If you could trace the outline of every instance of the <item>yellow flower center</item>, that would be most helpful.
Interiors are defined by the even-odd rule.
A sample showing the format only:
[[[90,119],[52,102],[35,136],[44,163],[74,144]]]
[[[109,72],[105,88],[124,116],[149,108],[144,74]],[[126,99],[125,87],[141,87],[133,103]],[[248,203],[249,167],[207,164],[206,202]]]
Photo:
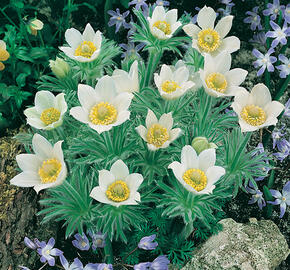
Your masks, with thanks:
[[[156,21],[153,25],[153,27],[155,27],[162,31],[163,32],[165,33],[163,34],[169,35],[171,32],[171,28],[170,24],[169,24],[165,21]]]
[[[174,81],[167,80],[163,82],[162,86],[162,90],[168,93],[171,93],[177,90],[177,88],[180,88],[180,86]]]
[[[76,48],[75,52],[75,56],[80,56],[88,58],[90,58],[96,50],[96,48],[93,42],[89,41],[84,41]]]
[[[89,116],[90,119],[93,124],[98,125],[107,125],[111,124],[115,122],[117,117],[117,111],[115,107],[107,102],[103,102],[96,104],[91,110]]]
[[[4,61],[8,60],[8,59],[10,56],[9,52],[6,50],[0,48],[0,61]]]
[[[266,114],[264,110],[258,106],[254,105],[248,105],[244,107],[241,112],[240,115],[247,123],[253,126],[258,126],[263,124],[266,120]]]
[[[154,124],[148,129],[147,136],[147,140],[149,144],[153,144],[156,148],[160,147],[169,139],[169,135],[167,129],[159,124]]]
[[[198,33],[198,44],[201,49],[207,53],[215,51],[220,45],[221,43],[220,37],[217,31],[214,30],[210,28],[203,30]]]
[[[210,73],[206,79],[206,83],[208,87],[209,88],[221,93],[223,93],[226,91],[227,87],[227,81],[224,75],[219,73]]]
[[[56,181],[59,174],[61,172],[62,166],[60,161],[54,158],[52,159],[50,159],[43,161],[42,166],[39,168],[38,173],[40,177],[41,181],[42,184],[52,183]]]
[[[106,195],[108,198],[109,199],[115,202],[120,202],[124,201],[128,199],[130,194],[130,191],[126,183],[127,182],[125,182],[121,180],[118,180],[113,183],[107,188]]]
[[[60,111],[52,107],[51,108],[45,109],[41,114],[40,119],[45,125],[49,125],[59,120],[61,115]]]
[[[188,169],[183,175],[183,180],[189,185],[194,188],[198,192],[204,189],[206,189],[205,188],[207,184],[207,178],[205,174],[202,170],[196,169]]]

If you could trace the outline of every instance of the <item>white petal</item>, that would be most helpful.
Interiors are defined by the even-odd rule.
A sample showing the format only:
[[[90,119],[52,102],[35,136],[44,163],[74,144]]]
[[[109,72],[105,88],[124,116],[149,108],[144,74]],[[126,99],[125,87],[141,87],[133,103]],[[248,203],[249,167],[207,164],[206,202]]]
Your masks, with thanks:
[[[179,22],[177,22],[172,25],[171,26],[171,34],[166,36],[169,38],[172,37],[173,33],[181,26],[182,26],[182,23],[178,21]]]
[[[186,170],[185,166],[183,166],[185,165],[178,162],[175,161],[171,163],[168,167],[170,170],[171,168],[175,176],[178,180],[183,181],[183,178],[182,177],[184,173]]]
[[[62,146],[62,142],[64,141],[58,141],[58,142],[54,144],[53,149],[53,157],[57,159],[62,162],[63,162],[64,158],[63,155]]]
[[[42,163],[42,161],[37,155],[33,154],[20,154],[16,156],[16,160],[19,167],[22,171],[30,171],[37,172],[40,167]]]
[[[165,21],[171,25],[171,28],[177,21],[177,9],[171,9],[173,10],[169,10],[166,14],[165,17]]]
[[[180,85],[187,81],[189,76],[189,70],[185,67],[181,67],[179,68],[174,72],[173,76],[175,81]]]
[[[185,167],[187,169],[194,168],[198,168],[198,158],[196,152],[191,145],[187,145],[182,148],[181,158],[181,162]]]
[[[125,163],[121,160],[117,160],[112,166],[110,170],[110,172],[114,175],[116,180],[123,180],[124,182],[125,178],[129,175],[129,171],[128,168]]]
[[[128,109],[131,103],[132,97],[133,99],[133,94],[129,93],[122,93],[117,96],[116,97],[112,103],[117,109],[119,113],[120,112],[125,110],[129,110]]]
[[[163,6],[158,6],[153,10],[152,19],[153,23],[159,20],[164,21],[165,17],[165,10]]]
[[[37,112],[36,107],[33,107],[25,109],[23,113],[24,113],[24,115],[28,118],[40,118],[40,113]]]
[[[54,182],[54,183],[43,184],[41,183],[34,186],[34,191],[35,189],[36,193],[40,193],[38,192],[44,189],[51,188],[52,188],[57,186],[61,184],[62,183],[58,183]]]
[[[231,60],[232,62],[231,56],[227,51],[223,52],[214,58],[213,61],[215,61],[215,66],[216,64],[215,70],[223,74],[229,71],[231,66]]]
[[[98,177],[99,185],[100,189],[105,193],[108,187],[108,186],[115,182],[117,180],[122,180],[120,179],[116,179],[114,174],[111,171],[105,170],[104,169],[99,171],[99,179]]]
[[[128,185],[129,189],[130,189],[130,193],[132,193],[134,194],[139,188],[143,181],[144,180],[142,175],[137,173],[133,173],[133,174],[128,175],[125,180]]]
[[[163,64],[165,65],[162,65],[160,73],[161,81],[164,82],[166,80],[172,80],[173,78],[173,73],[170,67],[170,66]]]
[[[149,108],[148,111],[146,119],[146,127],[149,128],[153,125],[153,124],[158,123],[157,117],[155,115]]]
[[[36,93],[35,100],[35,106],[37,111],[41,114],[43,110],[53,107],[54,107],[54,103],[55,97],[51,92],[47,91],[40,91]]]
[[[109,200],[105,194],[100,188],[101,187],[96,187],[91,191],[90,196],[91,197],[96,200],[102,203],[106,204],[110,204],[116,206],[116,203],[112,202],[114,201]]]
[[[184,26],[183,27],[184,32],[189,36],[192,38],[197,39],[198,37],[198,33],[202,30],[196,25],[191,23],[189,24],[188,24]]]
[[[98,51],[100,51],[99,49],[101,48],[102,38],[102,33],[98,30],[95,34],[93,41],[93,42],[95,45]]]
[[[110,103],[113,101],[117,94],[117,91],[113,78],[108,76],[109,75],[105,75],[98,81],[96,87],[95,87],[97,94],[102,100],[103,101]]]
[[[125,110],[120,112],[119,111],[116,122],[112,124],[112,126],[116,126],[120,125],[126,121],[130,119],[130,111]]]
[[[58,94],[55,98],[55,102],[54,107],[60,111],[62,115],[63,114],[67,111],[67,104],[64,97],[65,96],[62,92],[61,94]]]
[[[215,165],[216,157],[216,153],[215,149],[206,149],[200,153],[198,157],[199,161],[199,166],[198,168],[203,171],[206,172],[208,168],[213,166]]]
[[[40,179],[37,173],[34,173],[30,171],[31,172],[23,172],[17,175],[13,178],[10,180],[10,184],[17,186],[24,187],[31,187],[35,185],[40,183]]]
[[[240,49],[240,41],[237,37],[233,36],[231,36],[223,39],[219,49],[219,51],[227,51],[228,53],[232,53]]]
[[[207,169],[205,173],[207,177],[208,183],[206,184],[210,186],[212,185],[218,181],[225,173],[225,169],[219,166],[212,166]]]
[[[243,88],[243,90],[239,91],[235,96],[234,101],[231,106],[238,115],[239,115],[243,107],[244,107],[248,104],[249,98],[250,93]]]
[[[198,13],[197,20],[198,25],[203,29],[212,28],[213,30],[214,26],[214,23],[216,18],[216,14],[214,10],[210,7],[208,7],[204,6]]]
[[[144,141],[147,141],[146,134],[147,134],[147,130],[144,126],[140,125],[137,127],[136,126],[136,130],[140,136],[141,136]]]
[[[170,136],[169,140],[172,141],[173,141],[178,138],[181,133],[182,132],[180,128],[174,128],[176,129],[172,129],[170,132]]]
[[[51,157],[53,152],[53,148],[49,141],[47,140],[42,136],[38,134],[36,134],[33,136],[32,143],[33,149],[36,155],[43,159],[47,159]]]
[[[236,86],[229,86],[226,91],[225,94],[225,96],[234,96],[238,93],[242,91],[246,91],[246,89],[242,87]]]
[[[97,100],[96,93],[95,91],[91,86],[83,84],[79,84],[78,87],[78,98],[81,104],[81,106],[88,110],[89,110],[95,105]]]
[[[86,41],[92,41],[92,43],[95,35],[95,32],[91,25],[88,23],[85,28],[84,32],[83,33],[83,40]]]
[[[88,123],[90,122],[89,115],[88,111],[84,109],[82,108],[84,107],[79,106],[71,108],[70,113],[74,118],[83,123]]]
[[[113,125],[94,125],[94,124],[90,122],[88,123],[91,128],[95,130],[100,134],[103,132],[108,131],[112,129]]]
[[[273,101],[269,103],[268,103],[265,108],[265,110],[268,118],[269,117],[273,117],[275,118],[279,116],[284,109],[284,105],[277,101]]]
[[[135,195],[134,200],[138,202],[142,201],[141,200],[141,197],[139,192],[136,192]]]
[[[64,46],[58,48],[65,53],[68,57],[74,59],[74,54],[75,52],[72,48],[68,47],[62,47]]]
[[[257,126],[252,126],[245,122],[243,119],[239,118],[239,124],[241,128],[241,131],[244,132],[249,132],[254,131],[259,129],[259,127]]]
[[[29,125],[38,129],[46,129],[47,126],[38,118],[29,118],[28,117],[27,122]]]
[[[169,132],[172,128],[173,124],[172,112],[169,113],[161,115],[160,120],[159,118],[159,123],[162,127],[163,125]]]
[[[82,37],[81,33],[77,30],[73,28],[69,28],[71,29],[67,29],[65,33],[65,38],[67,42],[70,46],[71,47],[75,50],[77,47],[82,41]]]
[[[250,94],[251,101],[252,101],[254,105],[260,106],[261,108],[265,107],[268,103],[270,103],[272,99],[271,96],[269,89],[263,84],[261,83],[254,86]]]
[[[152,144],[147,143],[147,146],[150,151],[155,151],[159,149],[160,147],[157,148],[157,147]]]
[[[245,70],[240,68],[237,68],[230,70],[225,74],[227,81],[228,85],[231,86],[235,85],[236,86],[240,85],[245,79],[248,73],[249,72]]]
[[[221,38],[224,38],[229,32],[232,26],[233,16],[227,16],[220,19],[215,28],[215,29],[219,34]]]

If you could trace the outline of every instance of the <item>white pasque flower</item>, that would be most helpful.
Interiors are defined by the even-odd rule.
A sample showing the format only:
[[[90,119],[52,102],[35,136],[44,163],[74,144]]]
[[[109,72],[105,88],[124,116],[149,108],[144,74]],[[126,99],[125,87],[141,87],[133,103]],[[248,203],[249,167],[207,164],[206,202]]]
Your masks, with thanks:
[[[284,106],[280,102],[276,101],[272,101],[271,95],[269,89],[262,83],[255,85],[250,93],[245,90],[237,93],[231,106],[237,114],[239,118],[239,122],[242,132],[254,131],[267,126],[274,125],[278,122],[277,118],[283,110]]]
[[[173,125],[173,120],[171,112],[166,114],[161,115],[160,119],[158,120],[154,113],[149,108],[146,119],[146,127],[141,125],[136,128],[137,131],[144,141],[146,141],[149,149],[150,150],[154,151],[160,148],[165,148],[181,134],[181,129],[179,128],[172,129]]]
[[[129,174],[129,170],[125,163],[121,160],[117,160],[111,167],[110,171],[104,169],[99,171],[99,186],[93,188],[89,196],[102,203],[109,204],[118,207],[122,205],[137,205],[140,200],[140,194],[137,190],[143,181],[143,175],[136,173]]]
[[[131,103],[132,97],[133,99],[133,94],[124,92],[125,93],[118,93],[117,88],[113,79],[106,75],[101,78],[97,83],[95,89],[88,85],[80,84],[78,86],[78,98],[80,102],[81,106],[73,107],[70,111],[70,113],[73,117],[81,122],[88,124],[88,125],[99,133],[110,130],[113,126],[117,126],[123,123],[130,118],[130,112],[128,109]]]
[[[231,64],[231,55],[225,51],[215,57],[213,57],[207,53],[204,57],[204,69],[199,71],[202,82],[206,93],[212,96],[217,97],[234,96],[237,92],[245,89],[239,86],[245,79],[248,73],[245,69],[237,68],[230,70]]]
[[[157,38],[163,40],[171,38],[174,32],[182,25],[181,22],[177,21],[177,9],[173,9],[166,12],[163,6],[158,6],[153,10],[152,17],[147,18],[152,35],[153,35]]]
[[[95,32],[89,23],[88,23],[85,28],[83,35],[77,30],[73,28],[67,29],[65,33],[65,38],[69,46],[70,47],[60,47],[60,51],[61,50],[70,58],[80,62],[90,62],[96,59],[100,53],[102,40],[102,36],[100,31]]]
[[[12,179],[10,180],[10,184],[22,187],[34,187],[34,190],[38,193],[40,190],[57,186],[62,184],[65,179],[67,174],[67,170],[66,165],[64,161],[63,152],[61,146],[63,141],[59,141],[52,146],[44,137],[36,133],[33,137],[32,142],[33,150],[35,154],[20,154],[16,156],[16,160],[20,168],[23,172],[17,175]]]
[[[184,26],[183,29],[187,35],[192,38],[192,47],[196,49],[203,54],[208,53],[214,56],[225,50],[231,53],[237,51],[240,47],[240,41],[236,36],[225,37],[229,32],[232,26],[233,15],[223,17],[214,28],[214,24],[216,19],[216,13],[211,7],[204,6],[199,12],[197,18],[197,22],[199,27],[195,24],[190,23],[190,24]]]
[[[131,93],[140,91],[139,90],[139,86],[138,67],[138,62],[136,59],[131,66],[130,69],[129,73],[123,70],[118,69],[114,70],[112,77],[114,79],[116,87],[118,92],[127,92]]]
[[[67,109],[67,104],[64,97],[64,94],[62,93],[55,96],[49,91],[38,91],[35,96],[35,106],[25,110],[24,113],[27,118],[27,123],[33,127],[38,129],[49,130],[53,129],[61,125],[63,121],[63,117]]]
[[[170,164],[168,168],[172,169],[175,176],[180,183],[190,192],[197,194],[207,194],[212,193],[215,187],[215,183],[225,174],[225,169],[219,166],[215,166],[216,157],[216,153],[215,149],[207,149],[201,152],[198,157],[196,152],[192,146],[187,145],[182,148],[181,159],[181,163],[175,161]]]
[[[188,90],[194,86],[194,83],[191,81],[189,81],[189,71],[185,65],[178,68],[172,67],[166,65],[162,65],[160,73],[160,75],[157,73],[154,74],[154,81],[162,98],[167,99],[175,99],[181,96]]]

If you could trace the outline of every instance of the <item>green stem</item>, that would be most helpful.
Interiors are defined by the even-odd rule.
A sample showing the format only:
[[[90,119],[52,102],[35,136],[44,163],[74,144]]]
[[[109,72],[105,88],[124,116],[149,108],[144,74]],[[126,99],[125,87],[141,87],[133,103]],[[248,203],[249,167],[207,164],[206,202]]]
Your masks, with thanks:
[[[0,10],[3,15],[15,28],[19,30],[19,28],[9,17],[4,11],[4,9],[0,9]]]
[[[278,88],[276,92],[275,92],[273,96],[274,96],[274,100],[279,100],[283,95],[289,84],[290,79],[290,75],[288,75],[287,78],[286,78],[281,86],[281,87]]]
[[[265,83],[268,88],[269,90],[270,88],[270,74],[267,69],[266,71],[265,69]]]
[[[109,153],[114,153],[114,150],[112,142],[111,137],[110,131],[105,131],[104,133],[103,131],[103,136],[106,146],[107,149]]]
[[[108,33],[108,35],[110,39],[114,39],[115,35],[114,36],[113,28],[108,26],[109,18],[109,16],[108,11],[113,9],[113,1],[111,0],[106,0],[104,8],[104,13],[105,23],[106,29]]]
[[[110,241],[107,236],[106,239],[106,244],[104,248],[105,256],[105,258],[104,259],[107,264],[113,264],[114,260],[113,254],[112,245],[111,241]]]
[[[23,21],[19,10],[17,8],[17,13],[19,20],[20,25],[20,29],[22,30],[24,36],[27,43],[30,47],[31,49],[32,47],[32,45],[29,39],[27,32],[26,26]]]
[[[149,86],[152,79],[153,74],[162,56],[162,51],[154,49],[150,49],[149,52],[149,56],[146,70],[145,77],[143,83],[143,87],[141,88],[147,87]]]
[[[270,18],[269,16],[265,16],[265,32],[267,33],[269,31],[270,27]],[[266,40],[267,49],[271,48],[270,47],[270,40],[268,37]],[[269,2],[269,0],[265,0],[265,4],[264,6],[266,10],[267,8],[267,6]]]

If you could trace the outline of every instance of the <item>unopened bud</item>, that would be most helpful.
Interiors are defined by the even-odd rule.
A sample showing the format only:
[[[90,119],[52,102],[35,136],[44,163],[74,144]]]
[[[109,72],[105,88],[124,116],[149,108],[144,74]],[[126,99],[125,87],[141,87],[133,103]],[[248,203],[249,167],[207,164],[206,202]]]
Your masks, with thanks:
[[[211,142],[210,144],[207,139],[208,138],[202,137],[195,137],[192,142],[192,146],[198,154],[199,154],[203,151],[207,149],[213,148],[217,148],[217,145]]]
[[[70,66],[62,59],[57,57],[55,61],[51,60],[49,62],[50,67],[52,71],[55,75],[56,77],[60,79],[66,77],[70,70]]]
[[[41,30],[42,28],[43,30],[43,22],[37,19],[32,19],[31,21],[30,19],[29,26],[31,34],[36,36],[37,35],[37,31]]]

